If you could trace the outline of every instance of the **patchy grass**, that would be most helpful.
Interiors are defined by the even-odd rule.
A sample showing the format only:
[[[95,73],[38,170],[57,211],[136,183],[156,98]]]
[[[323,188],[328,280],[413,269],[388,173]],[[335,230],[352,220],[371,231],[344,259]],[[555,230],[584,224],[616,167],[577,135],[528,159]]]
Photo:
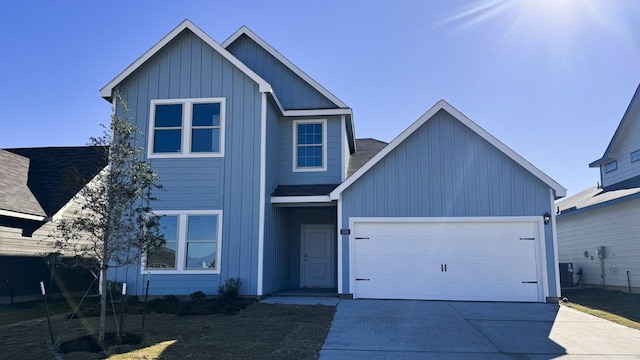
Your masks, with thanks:
[[[164,360],[179,359],[316,359],[329,329],[335,311],[335,307],[315,306],[278,305],[255,303],[235,315],[202,315],[146,314],[145,331],[141,331],[142,314],[124,315],[124,332],[142,334],[142,342],[137,345],[125,345],[113,346],[106,352],[99,353],[77,352],[63,355],[65,360],[84,359],[160,359]],[[0,346],[3,358],[26,358],[53,359],[46,319],[0,327]],[[60,343],[89,334],[97,333],[99,319],[95,317],[84,317],[67,320],[68,316],[57,315],[53,320],[54,338],[58,336],[69,320],[68,328],[60,339]],[[115,322],[112,314],[108,319],[107,331],[115,331]]]
[[[0,326],[41,318],[47,316],[43,298],[42,300],[22,303],[18,303],[11,305],[0,305]],[[48,300],[50,314],[54,315],[59,314],[72,313],[76,306],[80,300],[80,298],[72,298],[66,299],[62,298],[60,299]],[[89,298],[84,300],[87,302],[95,302],[96,300]]]
[[[587,289],[574,289],[566,291],[563,296],[567,298],[569,302],[562,302],[562,304],[580,311],[599,317],[633,328],[640,330],[640,294],[630,294],[618,291],[607,290],[596,288],[589,288]]]

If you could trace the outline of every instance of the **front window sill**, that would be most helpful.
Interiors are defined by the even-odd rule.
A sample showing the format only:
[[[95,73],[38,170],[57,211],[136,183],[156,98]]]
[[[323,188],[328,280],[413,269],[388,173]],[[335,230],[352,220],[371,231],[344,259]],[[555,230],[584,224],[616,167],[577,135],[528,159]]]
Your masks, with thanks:
[[[180,153],[150,153],[147,158],[203,158],[207,158],[224,157],[223,153],[190,153],[186,154]]]
[[[168,275],[181,275],[202,274],[219,275],[221,271],[217,270],[174,270],[176,269],[170,270],[148,269],[143,269],[140,274],[146,274],[159,275],[163,274]]]
[[[293,172],[325,172],[327,171],[326,167],[303,167],[301,168],[295,168],[294,167]]]

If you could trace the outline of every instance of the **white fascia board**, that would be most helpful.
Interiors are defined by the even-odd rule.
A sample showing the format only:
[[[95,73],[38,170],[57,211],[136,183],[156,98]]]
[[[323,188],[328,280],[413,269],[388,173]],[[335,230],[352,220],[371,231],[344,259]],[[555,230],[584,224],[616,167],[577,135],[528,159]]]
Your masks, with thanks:
[[[566,189],[558,183],[515,152],[463,114],[444,100],[440,100],[430,109],[398,136],[394,140],[338,187],[332,191],[330,195],[332,200],[336,200],[339,194],[352,184],[376,164],[428,121],[440,110],[444,110],[467,127],[542,181],[555,191],[556,198],[560,198],[566,196]]]
[[[589,164],[589,167],[599,167],[606,163],[616,159],[616,151],[619,149],[621,140],[625,137],[621,134],[625,134],[627,130],[635,120],[640,112],[640,84],[638,86],[614,134],[603,155],[600,159],[596,160]]]
[[[284,204],[291,203],[289,204],[298,203],[331,203],[332,201],[329,195],[320,195],[316,196],[271,196],[271,204]]]
[[[8,217],[24,219],[30,220],[41,221],[46,221],[48,217],[42,216],[29,214],[8,210],[4,210],[0,209],[0,216],[4,216]]]
[[[269,92],[283,117],[293,117],[316,116],[331,116],[348,115],[353,117],[353,112],[351,108],[329,109],[317,109],[295,110],[286,110],[282,105],[277,96],[274,92]]]
[[[171,41],[186,29],[188,29],[244,73],[259,85],[259,92],[271,92],[271,85],[268,83],[214,40],[208,35],[189,20],[187,18],[181,23],[130,65],[100,90],[100,96],[108,100],[112,97],[112,91],[117,85],[142,65]]]
[[[236,40],[243,34],[247,36],[259,45],[283,64],[333,103],[340,108],[348,108],[348,106],[329,91],[309,76],[276,50],[247,27],[243,25],[243,26],[222,43],[222,47],[226,48]]]
[[[349,108],[345,108],[341,109],[322,109],[300,110],[283,110],[283,116],[291,117],[304,116],[326,116],[337,115],[335,116],[342,115],[352,115],[352,110]]]

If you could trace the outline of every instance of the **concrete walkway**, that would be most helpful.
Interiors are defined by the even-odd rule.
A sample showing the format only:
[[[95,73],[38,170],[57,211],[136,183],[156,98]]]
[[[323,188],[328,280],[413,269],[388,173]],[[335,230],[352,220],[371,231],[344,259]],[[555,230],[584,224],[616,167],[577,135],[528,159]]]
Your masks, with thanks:
[[[475,359],[479,360],[492,359],[640,359],[640,331],[591,316],[563,306],[547,304],[382,300],[341,300],[328,335],[320,354],[320,360],[349,359]]]

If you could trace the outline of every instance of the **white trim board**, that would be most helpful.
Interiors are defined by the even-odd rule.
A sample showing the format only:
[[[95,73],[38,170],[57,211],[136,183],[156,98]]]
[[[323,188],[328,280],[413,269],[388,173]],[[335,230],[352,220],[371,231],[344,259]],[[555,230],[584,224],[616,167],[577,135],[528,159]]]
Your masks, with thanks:
[[[1,210],[0,208],[0,216],[4,216],[23,219],[41,221],[46,221],[48,217],[44,216],[34,215],[23,213],[7,210]]]
[[[208,35],[189,20],[186,19],[154,45],[100,90],[100,94],[104,99],[111,100],[113,89],[154,55],[185,30],[189,30],[244,73],[259,85],[259,92],[272,92],[271,85],[263,79],[214,40]]]
[[[271,196],[271,204],[304,203],[331,203],[332,201],[328,195],[319,195],[315,196]]]
[[[314,80],[265,41],[257,35],[246,26],[243,26],[222,43],[222,47],[226,48],[238,39],[240,36],[245,35],[260,46],[265,50],[311,86],[336,105],[341,108],[348,108],[348,106],[320,84]]]
[[[439,110],[444,110],[467,127],[542,181],[555,191],[557,199],[566,196],[566,189],[525,159],[467,117],[444,100],[440,100],[430,109],[378,153],[344,182],[330,193],[331,200],[336,200],[340,194],[404,141],[435,115]]]

